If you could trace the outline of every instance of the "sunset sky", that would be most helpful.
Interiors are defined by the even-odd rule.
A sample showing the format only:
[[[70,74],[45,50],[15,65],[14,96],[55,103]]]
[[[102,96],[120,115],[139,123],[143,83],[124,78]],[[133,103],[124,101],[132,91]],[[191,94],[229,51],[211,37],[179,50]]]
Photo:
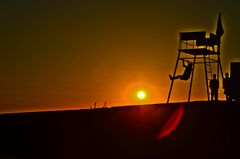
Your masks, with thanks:
[[[172,74],[176,62],[178,45],[178,33],[182,31],[205,31],[215,33],[218,15],[221,11],[223,26],[225,32],[222,39],[222,56],[223,72],[229,71],[230,61],[240,61],[240,47],[239,43],[240,31],[240,2],[236,0],[221,1],[217,0],[180,0],[165,1],[147,0],[78,0],[74,1],[60,0],[56,1],[32,0],[1,0],[0,5],[0,93],[0,113],[11,112],[81,108],[88,108],[96,102],[98,107],[102,107],[106,100],[108,107],[126,105],[152,103],[162,103],[166,102],[170,84],[168,74]],[[198,65],[194,78],[192,100],[206,100],[204,74]],[[187,101],[188,82],[176,81],[170,102]],[[137,99],[137,91],[145,91],[146,99]],[[222,86],[219,93],[222,100],[223,98]],[[183,71],[179,66],[179,74]]]

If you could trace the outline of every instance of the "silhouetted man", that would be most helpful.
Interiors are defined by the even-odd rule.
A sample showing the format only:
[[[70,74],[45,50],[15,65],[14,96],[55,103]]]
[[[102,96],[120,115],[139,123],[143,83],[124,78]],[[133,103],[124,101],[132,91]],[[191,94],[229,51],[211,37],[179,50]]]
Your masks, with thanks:
[[[229,76],[229,73],[225,73],[225,78],[223,80],[223,85],[224,93],[226,96],[226,100],[229,101],[231,100],[230,97],[231,85],[230,87],[231,83]]]
[[[180,78],[182,80],[188,80],[190,78],[192,70],[193,70],[193,66],[192,62],[188,62],[188,65],[185,65],[184,59],[183,61],[183,67],[185,67],[185,69],[183,75],[180,75],[173,77],[170,75],[169,76],[171,80],[178,79]]]
[[[219,82],[216,78],[216,74],[213,74],[213,79],[210,80],[210,84],[211,94],[211,100],[212,102],[214,97],[216,102],[218,101],[218,96]]]

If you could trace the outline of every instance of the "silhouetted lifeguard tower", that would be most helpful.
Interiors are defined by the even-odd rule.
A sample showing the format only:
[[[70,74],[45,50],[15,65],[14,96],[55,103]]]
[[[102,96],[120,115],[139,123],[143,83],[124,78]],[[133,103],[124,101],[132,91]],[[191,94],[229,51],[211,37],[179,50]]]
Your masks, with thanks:
[[[192,71],[190,79],[190,84],[188,96],[188,102],[190,102],[190,98],[191,94],[193,78],[195,66],[195,64],[204,64],[204,69],[206,84],[206,90],[208,101],[210,101],[210,88],[209,84],[210,80],[212,77],[212,64],[217,64],[217,79],[219,79],[219,75],[221,72],[221,76],[223,80],[223,75],[220,57],[221,36],[223,35],[224,31],[222,26],[221,17],[221,12],[219,15],[217,26],[216,34],[210,33],[209,37],[205,31],[191,32],[180,32],[179,45],[178,54],[176,63],[173,75],[173,79],[176,75],[177,69],[178,68],[179,60],[190,62],[193,64]],[[168,96],[167,102],[168,104],[170,99],[172,88],[173,88],[174,80],[172,80]]]

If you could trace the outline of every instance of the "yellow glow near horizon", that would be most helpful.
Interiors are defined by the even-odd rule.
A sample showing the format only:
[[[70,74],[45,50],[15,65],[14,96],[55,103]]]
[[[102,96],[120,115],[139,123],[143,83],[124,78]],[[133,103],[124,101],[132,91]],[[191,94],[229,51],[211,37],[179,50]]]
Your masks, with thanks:
[[[143,90],[137,92],[137,98],[141,100],[145,99],[146,95],[145,91],[141,91]]]

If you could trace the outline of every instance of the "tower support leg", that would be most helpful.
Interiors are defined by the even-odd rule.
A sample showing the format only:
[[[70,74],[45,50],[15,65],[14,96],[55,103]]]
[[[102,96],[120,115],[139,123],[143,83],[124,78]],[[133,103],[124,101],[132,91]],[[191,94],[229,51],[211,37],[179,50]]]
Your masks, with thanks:
[[[190,102],[191,92],[193,79],[194,75],[195,63],[196,59],[196,55],[194,55],[193,68],[191,78],[189,91],[188,98],[188,102]]]
[[[206,85],[207,97],[209,102],[210,100],[210,95],[209,97],[210,93],[209,95],[209,89],[208,76],[207,63],[206,59],[206,55],[204,55],[204,63],[205,75]]]
[[[218,56],[218,67],[220,70],[221,76],[223,81],[224,75],[223,74],[221,62],[219,53]]]
[[[175,77],[177,69],[179,59],[181,51],[178,51],[178,55],[175,67],[173,77]],[[169,103],[170,98],[173,85],[174,81],[175,80],[171,80],[171,83],[169,92],[167,100],[167,103]]]

